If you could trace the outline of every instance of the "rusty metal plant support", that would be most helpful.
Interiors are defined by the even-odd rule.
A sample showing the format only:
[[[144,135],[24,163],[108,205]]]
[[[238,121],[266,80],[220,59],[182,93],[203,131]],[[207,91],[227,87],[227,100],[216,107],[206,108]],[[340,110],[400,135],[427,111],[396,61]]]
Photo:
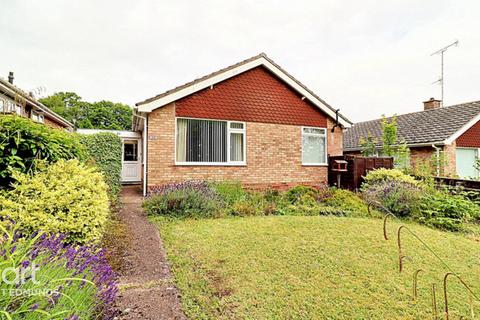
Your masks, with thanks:
[[[421,269],[419,269],[415,271],[413,275],[413,299],[414,301],[417,300],[418,291],[417,290],[418,278],[418,274],[424,271]]]
[[[449,272],[445,274],[443,282],[444,295],[445,305],[445,314],[446,320],[449,320],[449,305],[448,307],[447,281],[449,276],[453,276],[457,278],[464,287],[465,287],[469,294],[469,301],[470,311],[472,319],[475,319],[473,304],[473,298],[471,297],[475,297],[478,301],[478,299],[471,288],[466,284],[460,276],[454,273],[450,272]]]
[[[388,238],[387,231],[387,227],[386,229],[387,223],[387,218],[390,217],[394,217],[396,216],[392,213],[388,213],[384,216],[383,223],[383,230],[384,238],[385,240],[389,240]]]
[[[434,282],[432,285],[432,305],[433,315],[433,319],[436,320],[438,319],[438,315],[436,297],[436,286]]]

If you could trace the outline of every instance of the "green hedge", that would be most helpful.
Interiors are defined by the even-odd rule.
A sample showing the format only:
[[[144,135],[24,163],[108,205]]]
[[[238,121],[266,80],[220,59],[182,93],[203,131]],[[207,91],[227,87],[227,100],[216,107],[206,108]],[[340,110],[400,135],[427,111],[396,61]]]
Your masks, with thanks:
[[[80,135],[81,143],[85,146],[88,156],[102,172],[105,180],[109,188],[109,193],[111,201],[115,201],[121,188],[122,153],[122,145],[121,138],[112,133],[97,133],[99,134],[87,135]]]
[[[5,115],[0,115],[0,187],[7,187],[12,181],[12,173],[15,171],[26,173],[34,170],[40,160],[44,160],[48,163],[52,163],[62,159],[84,159],[84,149],[76,135],[62,130],[50,128],[44,125],[35,123],[28,119],[17,116]]]
[[[17,228],[28,234],[37,231],[66,234],[68,242],[87,243],[96,242],[100,240],[109,215],[109,203],[107,193],[107,186],[103,180],[102,175],[97,169],[81,163],[77,160],[60,160],[37,172],[33,175],[16,172],[13,173],[15,181],[12,185],[12,189],[3,191],[0,195],[0,223],[9,223],[10,218],[16,222]]]

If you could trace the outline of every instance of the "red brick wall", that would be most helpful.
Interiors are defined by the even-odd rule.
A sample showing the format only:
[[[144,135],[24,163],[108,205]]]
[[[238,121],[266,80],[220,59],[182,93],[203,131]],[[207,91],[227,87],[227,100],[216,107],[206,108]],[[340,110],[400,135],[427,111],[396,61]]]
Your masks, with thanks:
[[[456,140],[456,145],[459,147],[473,147],[480,148],[480,121],[479,121],[469,129]]]
[[[44,119],[44,124],[52,128],[61,129],[65,128],[64,126],[53,120],[46,117]]]
[[[307,184],[318,185],[327,183],[327,166],[301,166],[301,126],[252,122],[246,122],[246,153],[247,157],[246,166],[197,166],[175,166],[175,105],[173,103],[150,113],[148,123],[148,187],[187,180],[234,180],[253,187],[270,185],[281,186],[300,184]],[[334,134],[327,130],[328,154],[333,155],[342,155],[343,131],[337,127]],[[332,127],[334,123],[328,118],[327,123],[328,128]]]
[[[306,100],[302,100],[301,96],[263,67],[257,67],[215,85],[211,88],[207,88],[176,102],[176,115],[181,116],[210,119],[233,120],[252,122],[299,125],[325,127],[327,122],[327,116],[315,106]]]

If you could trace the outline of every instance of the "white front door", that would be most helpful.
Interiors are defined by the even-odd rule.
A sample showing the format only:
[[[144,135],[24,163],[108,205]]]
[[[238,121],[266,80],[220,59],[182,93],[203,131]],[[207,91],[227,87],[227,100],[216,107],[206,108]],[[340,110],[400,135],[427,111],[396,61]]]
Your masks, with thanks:
[[[140,139],[124,139],[122,143],[122,148],[123,152],[122,159],[122,182],[136,182],[141,181],[141,166]]]

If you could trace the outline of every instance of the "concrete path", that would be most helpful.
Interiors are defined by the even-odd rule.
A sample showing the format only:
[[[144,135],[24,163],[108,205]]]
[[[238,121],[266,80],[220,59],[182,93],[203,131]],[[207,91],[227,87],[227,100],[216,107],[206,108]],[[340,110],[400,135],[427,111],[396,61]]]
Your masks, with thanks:
[[[122,208],[119,213],[119,217],[126,225],[131,237],[131,241],[126,258],[128,267],[120,273],[120,284],[121,292],[117,306],[120,314],[116,319],[186,319],[181,307],[179,291],[174,285],[164,249],[157,227],[149,222],[145,213],[141,207],[142,197],[138,186],[124,186],[121,195]]]

